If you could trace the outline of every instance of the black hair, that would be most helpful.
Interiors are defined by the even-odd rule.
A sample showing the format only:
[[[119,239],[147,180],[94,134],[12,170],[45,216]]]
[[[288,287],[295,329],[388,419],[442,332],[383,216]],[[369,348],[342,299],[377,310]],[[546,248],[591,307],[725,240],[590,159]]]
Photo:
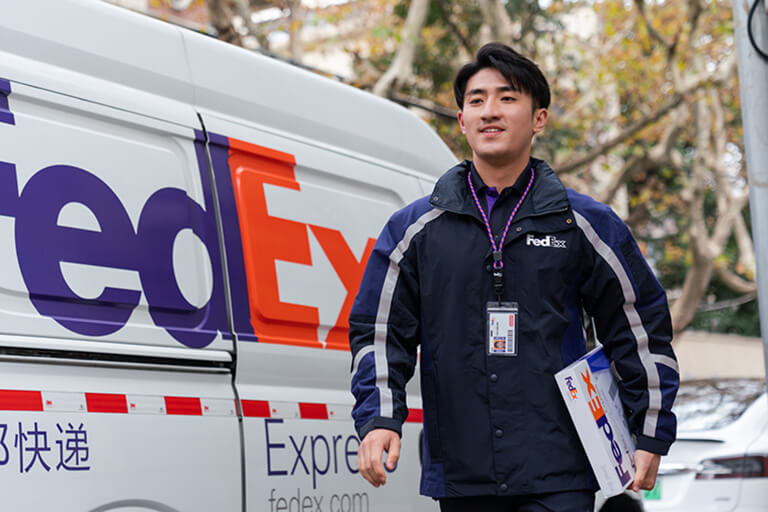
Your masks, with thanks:
[[[459,109],[463,109],[464,98],[468,81],[479,71],[486,68],[493,68],[499,71],[513,89],[529,94],[533,101],[533,108],[548,108],[550,103],[550,91],[548,83],[542,72],[534,62],[520,54],[508,46],[500,43],[488,43],[479,50],[474,61],[463,66],[457,74],[454,83],[454,93]]]

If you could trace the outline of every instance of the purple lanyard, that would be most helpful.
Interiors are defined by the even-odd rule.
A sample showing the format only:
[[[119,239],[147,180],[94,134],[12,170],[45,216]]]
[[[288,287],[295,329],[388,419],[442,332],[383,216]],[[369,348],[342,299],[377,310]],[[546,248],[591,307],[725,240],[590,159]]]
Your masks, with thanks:
[[[482,208],[473,184],[471,178],[471,171],[467,173],[469,186],[473,196],[476,205],[481,214],[487,230],[493,251],[493,272],[494,286],[499,302],[501,302],[503,291],[503,267],[502,252],[505,239],[512,221],[517,212],[527,195],[534,181],[534,171],[531,167],[531,176],[527,186],[521,197],[511,213],[504,230],[498,247],[494,240],[491,227],[487,216]]]

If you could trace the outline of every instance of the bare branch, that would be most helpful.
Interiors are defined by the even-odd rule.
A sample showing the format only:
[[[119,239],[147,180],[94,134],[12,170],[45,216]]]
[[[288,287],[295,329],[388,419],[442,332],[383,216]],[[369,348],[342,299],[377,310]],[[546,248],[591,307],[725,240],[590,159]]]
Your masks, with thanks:
[[[716,253],[719,254],[725,246],[733,230],[737,218],[741,217],[741,211],[748,203],[749,197],[746,191],[739,196],[734,197],[730,203],[727,211],[719,215],[714,227],[711,241],[715,245]]]
[[[609,150],[633,137],[636,133],[659,120],[682,103],[684,98],[683,94],[675,94],[673,98],[666,103],[655,112],[649,114],[625,127],[620,133],[610,140],[595,147],[584,155],[555,166],[559,173],[567,173],[575,171],[580,167],[589,163]]]
[[[692,35],[696,30],[700,16],[703,11],[703,6],[701,0],[689,0],[689,14],[688,18],[689,30]]]
[[[218,39],[239,46],[243,46],[242,39],[232,23],[233,14],[230,3],[226,0],[207,0],[207,6],[211,23],[216,31]]]
[[[717,311],[725,309],[732,309],[755,300],[757,297],[757,293],[747,293],[742,296],[717,302],[710,304],[703,304],[699,306],[698,311],[703,312]]]
[[[692,322],[701,301],[701,297],[703,297],[710,282],[713,269],[713,260],[702,256],[696,251],[692,251],[692,261],[690,267],[688,268],[680,297],[672,303],[670,310],[674,332],[677,333],[683,330]]]
[[[643,22],[650,36],[663,46],[669,54],[675,53],[674,52],[676,41],[668,41],[659,33],[655,30],[647,15],[645,8],[644,0],[635,0],[635,4]]]
[[[582,166],[588,164],[604,153],[634,136],[638,132],[658,121],[683,103],[686,96],[697,91],[703,87],[714,85],[720,85],[728,79],[735,69],[735,57],[731,54],[720,69],[711,74],[706,74],[686,83],[663,105],[656,111],[632,123],[613,138],[595,147],[584,155],[575,158],[560,164],[555,164],[554,168],[560,173],[568,173],[573,172]]]
[[[373,93],[380,96],[390,97],[398,89],[400,85],[411,77],[414,57],[419,35],[426,21],[429,5],[429,0],[412,0],[401,35],[401,43],[389,68],[373,87]]]
[[[749,281],[742,278],[735,273],[728,269],[726,264],[723,262],[715,265],[715,271],[720,279],[727,287],[736,292],[744,294],[757,292],[757,283],[753,281]]]
[[[453,121],[457,121],[457,110],[453,109],[419,98],[393,93],[390,99],[403,105],[415,107],[427,111],[444,119]]]
[[[622,169],[614,174],[610,178],[610,182],[602,192],[596,199],[600,202],[610,204],[618,190],[625,181],[642,170],[650,169],[653,163],[646,155],[639,157],[634,155],[627,161]]]
[[[234,4],[235,10],[240,17],[242,19],[248,33],[249,34],[255,37],[261,47],[263,38],[259,37],[257,29],[251,18],[252,11],[248,0],[234,0]]]
[[[756,271],[756,263],[752,239],[747,229],[743,216],[739,215],[734,224],[734,233],[739,251],[739,258],[738,262],[744,269],[748,275],[754,276]]]
[[[454,22],[450,12],[447,11],[443,2],[439,1],[437,4],[442,16],[443,20],[446,24],[453,32],[457,37],[468,54],[473,54],[474,52],[473,46],[467,37],[460,28]]]
[[[289,49],[291,58],[296,61],[301,61],[303,54],[303,47],[301,39],[302,8],[301,4],[301,0],[288,0],[287,4],[290,11],[289,20]]]
[[[515,30],[511,20],[501,0],[479,0],[479,3],[483,18],[483,24],[480,30],[480,44],[482,45],[493,41],[497,41],[509,44],[513,43]]]

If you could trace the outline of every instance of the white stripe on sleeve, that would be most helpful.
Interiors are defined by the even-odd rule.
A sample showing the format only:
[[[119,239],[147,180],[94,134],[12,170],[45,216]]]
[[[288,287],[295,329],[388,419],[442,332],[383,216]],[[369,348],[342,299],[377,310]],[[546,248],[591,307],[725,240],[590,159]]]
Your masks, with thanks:
[[[661,400],[660,377],[656,366],[656,362],[678,369],[672,358],[664,357],[650,353],[648,336],[635,306],[636,299],[632,285],[628,275],[614,251],[601,239],[587,219],[574,210],[577,224],[595,250],[606,262],[614,272],[619,281],[625,301],[623,309],[632,333],[636,340],[638,356],[645,371],[648,385],[649,402],[643,427],[642,434],[648,437],[655,437],[658,420],[658,414],[661,408]]]
[[[376,375],[376,386],[379,392],[380,400],[380,417],[393,417],[393,401],[392,392],[389,386],[389,380],[388,363],[386,351],[388,323],[391,309],[394,291],[399,278],[400,270],[399,264],[413,239],[427,224],[441,215],[445,210],[431,209],[420,217],[417,221],[407,228],[403,238],[390,255],[390,261],[380,296],[376,319],[373,348],[374,352]]]

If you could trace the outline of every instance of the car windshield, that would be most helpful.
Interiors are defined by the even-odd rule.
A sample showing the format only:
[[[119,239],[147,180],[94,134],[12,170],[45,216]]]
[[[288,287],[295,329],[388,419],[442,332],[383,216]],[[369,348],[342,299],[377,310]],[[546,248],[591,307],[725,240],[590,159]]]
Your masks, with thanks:
[[[738,418],[765,390],[765,382],[758,379],[731,379],[727,380],[707,380],[682,382],[673,409],[677,417],[679,431],[698,431],[722,428],[728,425]]]

